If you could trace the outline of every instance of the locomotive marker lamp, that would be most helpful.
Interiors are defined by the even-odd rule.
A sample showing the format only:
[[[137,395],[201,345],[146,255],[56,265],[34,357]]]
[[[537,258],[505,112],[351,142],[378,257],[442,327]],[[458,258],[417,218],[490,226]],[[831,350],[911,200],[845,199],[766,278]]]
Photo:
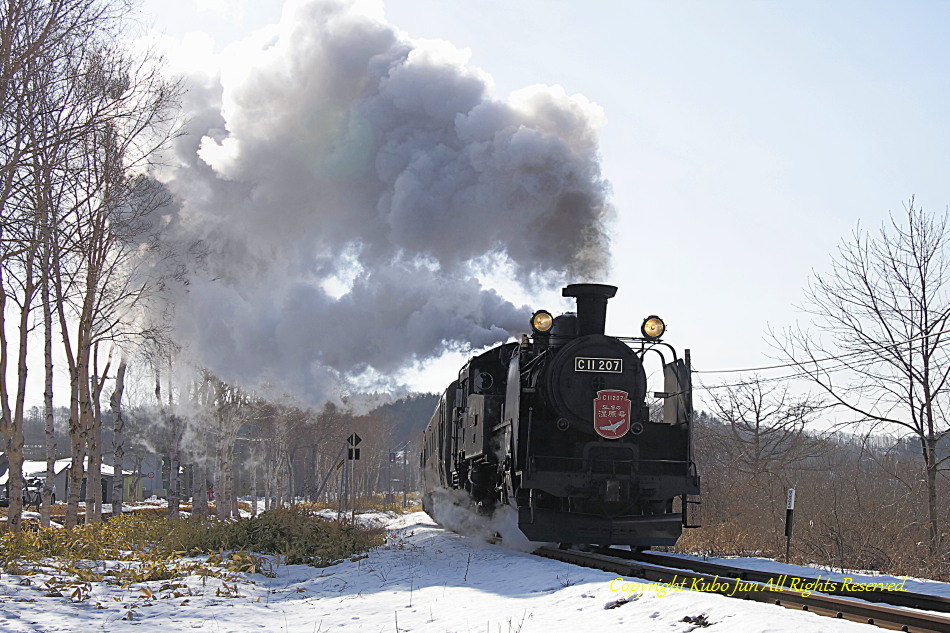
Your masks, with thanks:
[[[531,324],[532,328],[535,333],[546,333],[550,331],[553,325],[553,317],[547,310],[539,310],[532,315]]]
[[[665,331],[665,324],[661,318],[655,315],[649,315],[644,321],[641,327],[641,333],[646,338],[655,340],[660,338]]]

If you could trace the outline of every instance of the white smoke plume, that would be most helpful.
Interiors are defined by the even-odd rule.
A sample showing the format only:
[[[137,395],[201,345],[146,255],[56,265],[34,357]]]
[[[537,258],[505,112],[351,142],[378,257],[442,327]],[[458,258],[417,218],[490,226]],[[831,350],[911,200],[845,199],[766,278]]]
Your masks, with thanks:
[[[480,281],[480,270],[511,269],[521,287],[534,289],[596,278],[609,258],[604,224],[608,217],[607,184],[600,174],[596,131],[604,120],[600,109],[580,96],[567,96],[561,88],[530,86],[500,101],[490,95],[490,77],[466,65],[466,56],[444,42],[414,42],[375,12],[349,0],[304,0],[286,5],[281,23],[227,49],[219,73],[187,76],[188,134],[176,139],[174,165],[163,177],[177,202],[171,222],[183,243],[200,239],[204,253],[198,273],[179,302],[174,325],[200,361],[226,380],[247,384],[276,383],[315,402],[330,397],[346,378],[370,374],[381,378],[451,347],[477,348],[501,342],[525,328],[529,308],[515,306]]]

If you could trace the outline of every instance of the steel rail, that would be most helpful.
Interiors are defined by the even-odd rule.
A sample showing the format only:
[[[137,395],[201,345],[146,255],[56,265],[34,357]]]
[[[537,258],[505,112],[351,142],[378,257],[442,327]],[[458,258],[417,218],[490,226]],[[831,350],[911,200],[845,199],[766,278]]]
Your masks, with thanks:
[[[756,581],[706,574],[687,569],[660,565],[592,552],[583,552],[546,547],[536,550],[535,554],[543,557],[661,583],[743,599],[778,605],[786,608],[809,611],[821,615],[870,624],[883,628],[914,633],[950,633],[950,617],[933,613],[925,613],[835,596],[797,591]]]
[[[778,576],[774,573],[678,557],[656,552],[635,552],[611,549],[600,549],[599,553],[671,567],[688,569],[705,574],[724,575],[740,579],[765,583],[774,582],[781,576],[784,586],[794,581],[796,586],[803,586],[822,581],[815,577],[786,574]],[[891,591],[873,589],[861,591],[860,598],[869,602],[881,603],[930,611],[950,613],[950,599],[943,597],[904,591]],[[838,588],[830,590],[822,590],[821,593],[846,597],[858,597],[852,592]],[[837,587],[841,586],[840,581],[831,581]]]

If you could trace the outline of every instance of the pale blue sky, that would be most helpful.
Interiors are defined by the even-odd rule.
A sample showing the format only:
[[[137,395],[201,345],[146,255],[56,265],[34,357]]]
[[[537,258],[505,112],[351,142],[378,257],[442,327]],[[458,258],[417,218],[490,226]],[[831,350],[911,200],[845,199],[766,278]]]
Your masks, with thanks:
[[[769,363],[763,338],[767,323],[779,328],[801,318],[792,305],[800,301],[811,270],[825,268],[837,244],[858,224],[874,229],[913,194],[924,208],[939,211],[950,203],[950,2],[574,2],[545,0],[387,0],[386,18],[414,38],[439,38],[471,51],[471,63],[493,76],[497,97],[534,83],[559,84],[570,94],[580,93],[603,108],[608,122],[601,131],[602,169],[611,184],[618,217],[613,230],[613,274],[603,281],[621,286],[608,320],[609,334],[636,334],[642,317],[655,312],[668,320],[670,343],[691,349],[698,369],[750,367]],[[227,0],[147,0],[142,11],[173,39],[189,31],[203,31],[215,38],[216,48],[278,18],[277,5]],[[546,297],[547,309],[569,309],[560,298]]]

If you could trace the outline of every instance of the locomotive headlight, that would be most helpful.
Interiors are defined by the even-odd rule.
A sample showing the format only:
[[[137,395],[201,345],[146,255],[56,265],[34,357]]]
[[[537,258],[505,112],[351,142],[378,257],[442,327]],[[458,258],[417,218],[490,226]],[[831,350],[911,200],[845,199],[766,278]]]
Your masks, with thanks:
[[[645,338],[653,339],[657,339],[661,337],[665,330],[665,325],[662,319],[652,314],[645,319],[641,327],[641,332]]]
[[[545,333],[549,331],[553,324],[553,316],[548,312],[544,310],[539,310],[532,315],[531,323],[532,329],[537,333]]]

